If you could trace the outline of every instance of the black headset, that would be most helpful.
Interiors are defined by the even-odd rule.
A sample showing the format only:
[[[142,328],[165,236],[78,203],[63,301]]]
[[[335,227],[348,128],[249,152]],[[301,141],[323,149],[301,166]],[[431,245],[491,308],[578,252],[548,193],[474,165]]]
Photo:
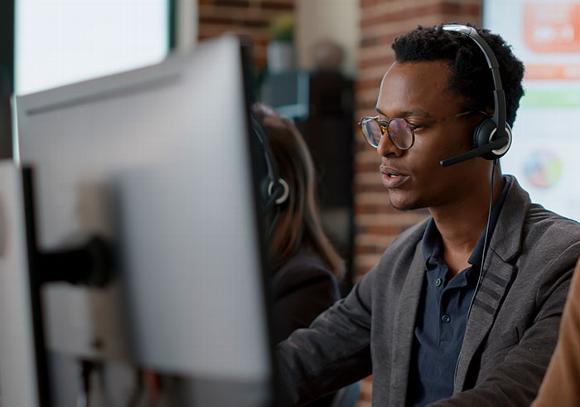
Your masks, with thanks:
[[[505,94],[502,85],[498,61],[493,51],[484,39],[480,36],[475,28],[470,26],[455,24],[442,25],[442,30],[458,32],[462,34],[474,41],[484,54],[486,61],[491,72],[494,86],[494,112],[493,116],[486,119],[479,124],[474,131],[473,138],[473,149],[453,157],[440,161],[440,165],[445,167],[462,162],[466,160],[478,157],[482,157],[489,160],[495,160],[506,154],[510,147],[512,138],[510,125],[506,122],[506,103]]]
[[[458,32],[470,38],[476,43],[483,53],[491,71],[494,87],[494,112],[493,116],[485,119],[475,128],[473,136],[473,149],[445,160],[439,162],[444,167],[459,163],[472,158],[481,157],[493,161],[490,180],[490,194],[487,220],[484,230],[484,243],[479,274],[474,294],[471,300],[467,315],[469,319],[478,292],[482,282],[485,271],[485,260],[487,256],[493,198],[493,183],[497,160],[507,153],[511,145],[511,129],[506,120],[506,104],[505,95],[502,85],[497,59],[492,49],[473,27],[455,24],[442,25],[442,30]]]
[[[261,179],[260,192],[264,209],[267,213],[276,206],[285,203],[289,196],[289,187],[286,181],[280,177],[277,162],[270,148],[265,130],[258,120],[251,114],[251,125],[250,127],[252,135],[258,140],[258,147],[264,159],[266,170],[265,176],[260,176]]]

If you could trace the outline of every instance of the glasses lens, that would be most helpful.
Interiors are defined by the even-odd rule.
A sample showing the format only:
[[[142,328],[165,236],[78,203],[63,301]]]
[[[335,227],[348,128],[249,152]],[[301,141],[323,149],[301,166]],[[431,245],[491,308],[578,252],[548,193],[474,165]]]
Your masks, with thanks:
[[[406,120],[398,118],[389,121],[388,132],[389,136],[394,145],[398,148],[402,150],[406,150],[412,147],[414,141],[414,137],[413,132]]]
[[[367,140],[373,147],[377,148],[379,144],[382,134],[381,129],[377,121],[373,118],[368,117],[361,120],[361,127],[364,135]]]

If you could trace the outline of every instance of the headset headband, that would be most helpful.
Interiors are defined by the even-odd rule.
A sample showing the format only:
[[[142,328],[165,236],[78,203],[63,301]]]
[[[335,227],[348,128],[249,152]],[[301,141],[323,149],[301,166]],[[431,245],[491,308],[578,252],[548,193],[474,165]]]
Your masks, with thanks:
[[[493,120],[496,125],[497,136],[502,137],[507,136],[505,131],[506,127],[506,105],[505,94],[502,85],[498,61],[493,51],[484,39],[480,36],[475,28],[469,26],[457,24],[449,24],[441,26],[443,30],[458,32],[468,37],[474,41],[482,51],[487,62],[488,66],[491,71],[494,87],[493,93],[494,95],[494,111]]]
[[[259,121],[252,115],[250,115],[251,124],[250,129],[257,138],[262,148],[267,170],[268,184],[263,192],[266,196],[265,208],[267,209],[271,208],[274,204],[280,204],[286,201],[289,195],[289,187],[285,180],[280,176],[277,162],[272,152],[263,127]]]

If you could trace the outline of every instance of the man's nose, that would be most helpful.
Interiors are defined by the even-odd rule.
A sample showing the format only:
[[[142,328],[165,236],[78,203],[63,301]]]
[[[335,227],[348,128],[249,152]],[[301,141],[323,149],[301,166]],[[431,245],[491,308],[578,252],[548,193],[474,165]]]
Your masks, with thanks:
[[[385,156],[400,156],[404,151],[394,145],[387,132],[385,131],[379,142],[377,149],[378,154],[382,157]]]

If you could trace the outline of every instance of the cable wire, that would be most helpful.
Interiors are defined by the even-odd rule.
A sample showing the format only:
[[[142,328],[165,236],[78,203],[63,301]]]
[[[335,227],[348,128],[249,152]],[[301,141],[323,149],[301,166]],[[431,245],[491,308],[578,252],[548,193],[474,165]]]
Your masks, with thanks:
[[[490,182],[490,189],[488,210],[488,214],[485,229],[484,240],[484,244],[480,263],[478,279],[474,291],[467,313],[466,324],[466,329],[474,303],[478,291],[482,282],[484,275],[484,267],[488,249],[488,241],[491,224],[491,220],[493,200],[493,190],[495,174],[498,163],[498,159],[493,160]],[[457,369],[461,355],[461,351],[460,350],[456,363],[454,378],[457,373]]]

